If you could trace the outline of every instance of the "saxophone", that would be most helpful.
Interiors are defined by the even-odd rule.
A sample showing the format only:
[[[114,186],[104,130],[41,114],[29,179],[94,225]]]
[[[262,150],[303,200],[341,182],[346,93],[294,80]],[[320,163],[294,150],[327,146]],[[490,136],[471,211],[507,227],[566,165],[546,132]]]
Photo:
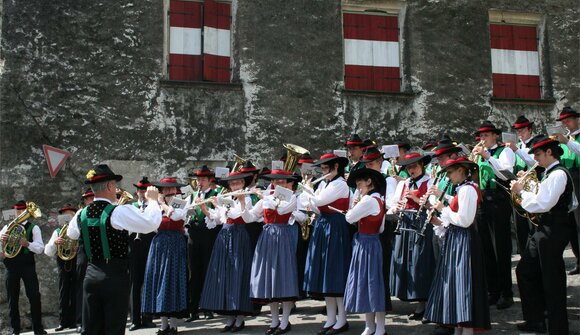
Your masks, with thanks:
[[[57,255],[61,260],[66,261],[73,259],[76,256],[78,247],[78,240],[74,240],[68,237],[66,233],[70,222],[63,226],[58,236],[64,241],[62,243],[57,245]]]
[[[25,211],[9,223],[7,228],[6,233],[8,237],[4,243],[3,247],[3,251],[6,258],[13,258],[17,256],[23,247],[20,244],[20,240],[26,237],[26,229],[20,224],[25,221],[30,217],[37,218],[42,216],[40,208],[33,202],[26,202],[26,207]]]

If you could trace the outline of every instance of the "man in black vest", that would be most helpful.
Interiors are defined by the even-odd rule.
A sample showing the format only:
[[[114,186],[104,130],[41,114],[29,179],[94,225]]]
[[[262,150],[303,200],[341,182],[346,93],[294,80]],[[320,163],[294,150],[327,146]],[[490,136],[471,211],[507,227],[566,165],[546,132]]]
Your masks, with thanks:
[[[161,221],[161,211],[157,202],[159,192],[153,187],[148,188],[146,194],[148,205],[144,212],[132,205],[125,205],[117,206],[113,204],[116,200],[117,182],[121,180],[122,176],[114,174],[107,165],[97,165],[87,173],[85,183],[90,185],[95,195],[94,202],[84,208],[78,216],[77,224],[71,225],[66,234],[73,239],[77,239],[82,236],[85,252],[88,259],[88,263],[83,284],[83,320],[84,334],[91,335],[103,334],[120,335],[125,333],[126,315],[129,305],[130,281],[128,271],[129,232],[133,232],[145,234],[157,229]]]
[[[347,149],[350,162],[345,171],[347,173],[354,171],[358,169],[364,168],[364,164],[360,161],[363,155],[363,151],[365,146],[365,144],[358,134],[351,134],[349,138],[345,141],[345,145]]]
[[[151,242],[156,233],[152,232],[147,234],[142,234],[134,233],[130,235],[130,252],[129,256],[131,287],[131,319],[132,323],[128,331],[133,331],[142,328],[152,328],[156,326],[149,317],[142,315],[141,310],[141,295],[145,272],[146,264]],[[145,196],[148,187],[152,186],[147,177],[143,177],[137,184],[132,184],[135,186],[138,199],[133,205],[143,212],[147,206],[148,202]]]
[[[188,259],[190,275],[189,286],[190,294],[189,307],[190,317],[184,321],[189,322],[199,319],[199,302],[205,279],[206,274],[214,243],[221,226],[210,228],[206,226],[205,215],[201,210],[199,206],[193,208],[189,223],[188,232]],[[217,195],[217,191],[210,188],[210,179],[215,176],[214,172],[204,165],[202,168],[194,173],[198,183],[198,188],[191,196],[189,200],[190,204],[194,202],[197,197],[202,200]],[[207,319],[213,318],[213,313],[207,311],[205,315]]]
[[[520,331],[537,332],[545,332],[544,314],[547,310],[548,328],[550,334],[568,334],[568,322],[566,306],[566,276],[563,257],[563,252],[569,240],[571,231],[568,223],[569,217],[569,206],[572,202],[573,193],[572,178],[565,168],[560,165],[559,158],[563,152],[557,141],[544,137],[531,148],[535,159],[546,170],[539,187],[537,194],[530,192],[524,191],[522,182],[512,182],[511,188],[512,192],[520,194],[522,198],[521,205],[527,212],[539,214],[539,225],[535,227],[518,264],[516,270],[517,279],[521,297],[523,316],[525,322],[516,326]]]
[[[12,258],[4,258],[4,263],[6,267],[6,277],[5,279],[7,292],[10,322],[14,334],[19,334],[21,330],[20,322],[19,303],[20,280],[24,281],[25,291],[30,303],[31,309],[32,325],[35,334],[48,334],[43,328],[41,317],[41,296],[39,290],[39,284],[35,267],[35,263],[34,254],[41,254],[44,250],[44,245],[39,227],[30,221],[26,220],[20,224],[25,230],[25,237],[20,238],[20,245],[22,248],[18,254]],[[26,210],[27,206],[25,201],[19,201],[13,207],[16,211],[17,216],[21,214]],[[0,231],[0,238],[4,246],[8,237],[6,225]]]

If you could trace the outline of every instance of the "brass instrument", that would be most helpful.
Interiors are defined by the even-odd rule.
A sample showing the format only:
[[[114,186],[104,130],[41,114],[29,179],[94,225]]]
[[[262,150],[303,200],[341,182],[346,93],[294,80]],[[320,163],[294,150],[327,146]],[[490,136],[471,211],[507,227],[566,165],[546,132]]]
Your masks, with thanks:
[[[236,172],[240,171],[244,164],[245,164],[247,160],[242,158],[236,154],[234,154],[234,165],[232,168],[231,172]]]
[[[312,222],[314,219],[315,215],[314,213],[308,216],[308,217],[302,225],[301,223],[301,237],[303,241],[307,241],[309,237],[311,228],[312,226]],[[310,201],[308,201],[307,210],[309,213],[311,210],[311,206]]]
[[[536,163],[533,167],[516,180],[517,182],[523,184],[523,190],[528,192],[537,193],[539,189],[539,181],[535,169],[539,165]],[[530,220],[532,224],[537,225],[538,219],[538,215],[535,213],[530,213],[523,209],[521,205],[522,200],[521,195],[515,192],[511,191],[510,193],[513,206],[517,214]]]
[[[73,259],[76,256],[78,248],[78,240],[74,240],[68,237],[66,233],[70,222],[63,226],[59,234],[59,238],[63,239],[62,243],[57,245],[57,255],[61,260],[66,261]]]
[[[291,144],[282,144],[287,150],[287,155],[285,163],[283,168],[285,171],[294,172],[300,158],[304,154],[309,154],[309,151],[306,149],[297,145]]]
[[[388,170],[388,174],[389,176],[394,177],[398,175],[398,173],[395,160],[394,158],[390,158],[389,160],[390,166]]]
[[[117,205],[123,205],[129,202],[133,202],[134,198],[130,193],[125,190],[121,188],[118,188],[117,191],[117,195],[118,199],[117,201]]]
[[[17,256],[21,250],[20,240],[26,237],[26,229],[20,224],[25,221],[30,217],[36,218],[40,218],[42,215],[40,208],[33,202],[26,202],[26,209],[17,217],[9,223],[8,222],[6,233],[8,236],[4,243],[3,247],[3,251],[6,258],[13,258]]]
[[[473,153],[473,149],[472,151],[469,155],[468,159],[473,162],[477,163],[477,161],[479,154],[474,152]],[[480,146],[480,147],[483,146],[485,141],[483,140],[482,140],[473,148]]]

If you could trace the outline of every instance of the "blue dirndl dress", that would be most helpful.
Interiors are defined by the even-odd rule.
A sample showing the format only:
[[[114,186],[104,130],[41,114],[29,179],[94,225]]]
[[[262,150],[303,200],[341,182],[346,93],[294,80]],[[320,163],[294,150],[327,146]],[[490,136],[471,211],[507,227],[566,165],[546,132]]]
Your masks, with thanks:
[[[292,226],[287,224],[292,213],[282,215],[278,214],[276,210],[264,208],[264,226],[257,243],[251,267],[250,296],[255,302],[262,303],[267,303],[279,301],[296,301],[299,295],[297,279],[296,246],[295,231]]]
[[[223,225],[216,239],[212,252],[200,301],[200,309],[215,312],[226,315],[249,315],[253,313],[253,306],[250,299],[250,275],[252,260],[251,244],[249,235],[246,229],[244,220],[240,217],[236,219],[228,219],[227,223]]]
[[[186,239],[183,232],[183,221],[173,221],[164,216],[158,232],[152,240],[146,265],[144,283],[142,291],[142,313],[155,316],[176,317],[184,317],[188,316],[187,307],[187,299],[188,293],[187,286],[188,274],[186,257],[187,253]]]

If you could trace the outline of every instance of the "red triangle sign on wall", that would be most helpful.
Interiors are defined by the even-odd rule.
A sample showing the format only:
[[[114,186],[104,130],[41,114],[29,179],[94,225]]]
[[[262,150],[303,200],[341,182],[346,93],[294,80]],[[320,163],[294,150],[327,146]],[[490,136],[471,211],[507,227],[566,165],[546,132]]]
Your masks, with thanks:
[[[62,167],[67,159],[71,154],[67,151],[60,149],[47,145],[43,145],[43,150],[51,177],[55,177],[58,172]]]

